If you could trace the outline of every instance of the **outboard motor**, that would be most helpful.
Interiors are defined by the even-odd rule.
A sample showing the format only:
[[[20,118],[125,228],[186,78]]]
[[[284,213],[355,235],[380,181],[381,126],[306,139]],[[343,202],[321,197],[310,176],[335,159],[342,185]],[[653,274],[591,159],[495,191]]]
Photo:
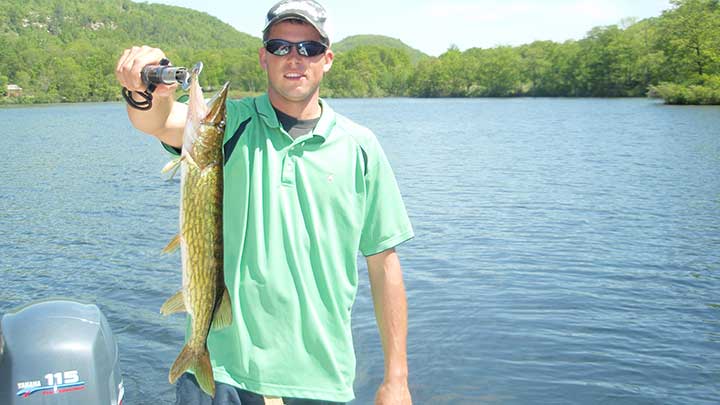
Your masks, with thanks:
[[[117,344],[107,321],[97,306],[68,300],[51,300],[29,304],[5,314],[0,321],[0,405],[122,405],[124,389],[119,367],[119,358]]]

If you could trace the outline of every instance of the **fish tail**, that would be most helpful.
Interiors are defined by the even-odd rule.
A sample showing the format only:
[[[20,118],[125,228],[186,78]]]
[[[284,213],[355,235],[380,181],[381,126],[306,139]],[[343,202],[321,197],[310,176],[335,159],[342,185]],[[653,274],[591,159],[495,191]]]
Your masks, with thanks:
[[[169,372],[169,383],[174,384],[181,375],[187,370],[193,370],[197,381],[203,391],[214,398],[215,392],[215,386],[213,373],[209,355],[206,347],[199,354],[187,345],[185,345]]]

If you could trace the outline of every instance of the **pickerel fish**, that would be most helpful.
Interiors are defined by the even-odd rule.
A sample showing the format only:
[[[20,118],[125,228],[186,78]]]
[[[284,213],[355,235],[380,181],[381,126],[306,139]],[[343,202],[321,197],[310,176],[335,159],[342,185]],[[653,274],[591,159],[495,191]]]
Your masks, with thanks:
[[[223,189],[223,164],[222,145],[224,132],[228,83],[208,102],[204,101],[198,78],[202,66],[200,63],[192,70],[188,117],[184,132],[181,158],[171,163],[162,171],[168,171],[181,165],[181,177],[180,232],[163,251],[169,252],[180,246],[182,261],[182,289],[164,303],[161,309],[163,315],[186,311],[190,317],[190,334],[184,347],[169,371],[169,380],[172,385],[187,370],[193,370],[200,387],[214,398],[215,390],[214,377],[206,341],[211,328],[221,328],[232,324],[232,312],[228,292],[224,282],[223,261],[222,211]]]

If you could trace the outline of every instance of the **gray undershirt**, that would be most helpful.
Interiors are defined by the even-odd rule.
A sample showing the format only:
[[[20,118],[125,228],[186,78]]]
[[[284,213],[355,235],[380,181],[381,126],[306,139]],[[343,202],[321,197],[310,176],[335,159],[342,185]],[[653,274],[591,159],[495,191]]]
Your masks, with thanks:
[[[278,120],[287,133],[294,139],[312,132],[319,121],[320,117],[308,120],[300,120],[286,114],[274,107]]]

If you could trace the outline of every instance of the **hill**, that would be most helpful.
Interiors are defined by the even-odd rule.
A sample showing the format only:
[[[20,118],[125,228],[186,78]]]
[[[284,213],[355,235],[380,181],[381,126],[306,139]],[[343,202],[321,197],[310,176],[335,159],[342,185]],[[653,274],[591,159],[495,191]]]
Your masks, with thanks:
[[[31,36],[38,39],[54,42],[67,43],[82,39],[95,40],[111,39],[118,47],[124,47],[134,44],[145,43],[172,48],[189,47],[197,49],[208,48],[241,48],[260,45],[259,39],[238,31],[231,26],[205,13],[179,7],[157,4],[138,3],[127,0],[4,0],[0,13],[0,35]]]
[[[597,97],[644,96],[649,89],[671,102],[692,103],[717,103],[720,97],[720,5],[717,0],[673,0],[671,8],[658,17],[622,26],[612,25],[592,28],[584,39],[563,42],[539,41],[515,47],[503,46],[490,49],[473,48],[463,52],[454,47],[438,57],[430,57],[396,39],[374,35],[358,35],[341,40],[333,47],[338,55],[322,87],[322,97],[374,97],[397,96],[437,97],[554,96]],[[146,44],[162,48],[174,64],[189,66],[200,60],[206,64],[201,81],[204,87],[214,88],[229,80],[234,90],[252,92],[266,90],[266,74],[258,65],[257,48],[262,45],[260,39],[238,31],[209,14],[174,6],[138,3],[128,0],[2,0],[0,11],[0,104],[120,100],[120,89],[114,77],[115,64],[123,49],[133,45]]]
[[[260,39],[238,31],[231,26],[205,13],[179,7],[156,4],[137,3],[127,0],[4,0],[0,11],[0,96],[8,84],[16,84],[23,88],[23,98],[3,101],[16,102],[101,101],[118,100],[120,93],[114,77],[115,65],[123,50],[131,46],[145,44],[163,49],[170,60],[177,65],[189,65],[199,60],[205,61],[204,85],[213,87],[225,80],[231,80],[242,88],[253,89],[264,87],[264,78],[257,64],[256,49],[262,44]]]
[[[430,57],[428,55],[403,43],[401,40],[385,36],[377,35],[356,35],[345,38],[332,46],[333,50],[338,53],[346,52],[360,46],[376,46],[397,49],[407,52],[410,57],[411,62],[414,64],[422,60]]]

